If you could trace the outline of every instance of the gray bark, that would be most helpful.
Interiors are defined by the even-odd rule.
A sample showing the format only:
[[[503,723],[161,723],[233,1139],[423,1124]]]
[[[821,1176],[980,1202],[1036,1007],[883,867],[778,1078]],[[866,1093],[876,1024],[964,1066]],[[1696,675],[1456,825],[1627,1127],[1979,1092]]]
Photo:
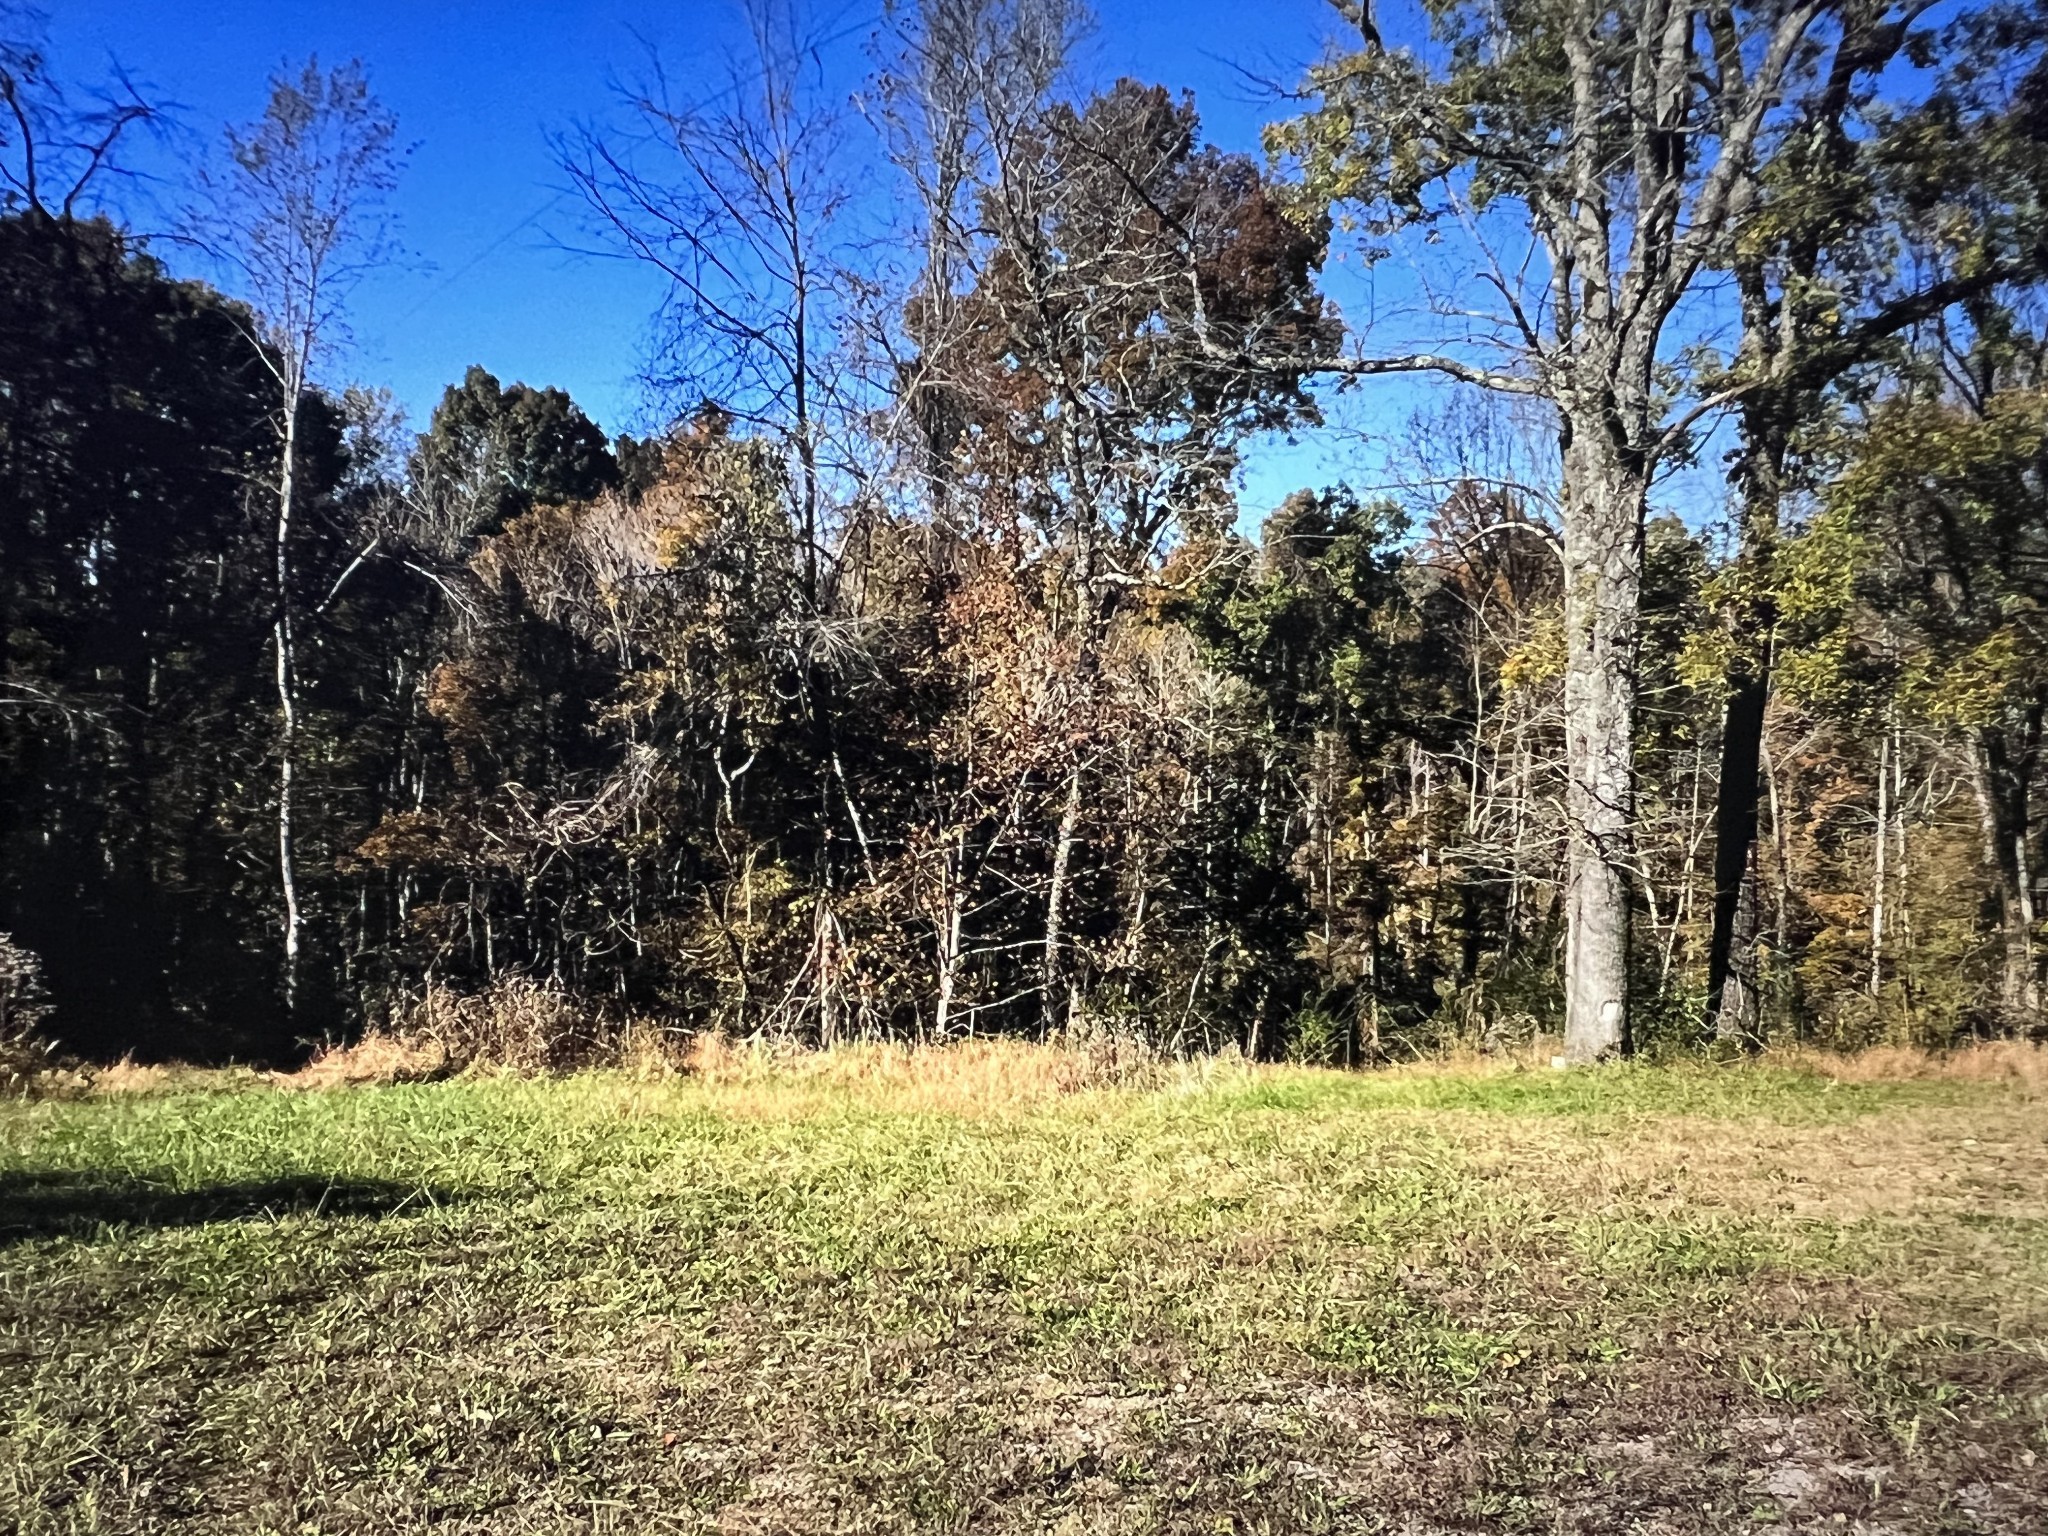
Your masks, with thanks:
[[[1042,1038],[1050,1038],[1069,1021],[1062,1017],[1061,997],[1065,975],[1065,905],[1082,801],[1082,773],[1078,761],[1070,767],[1065,800],[1058,829],[1047,895],[1046,922],[1041,974]]]
[[[1629,976],[1634,813],[1633,740],[1645,479],[1602,428],[1573,425],[1566,442],[1565,593],[1568,864],[1565,1056],[1572,1063],[1593,1063],[1629,1050]]]
[[[963,928],[968,892],[965,881],[965,837],[963,832],[957,836],[953,850],[947,854],[943,865],[946,890],[943,912],[937,924],[937,996],[934,1026],[936,1039],[944,1041],[950,1038],[963,956]]]

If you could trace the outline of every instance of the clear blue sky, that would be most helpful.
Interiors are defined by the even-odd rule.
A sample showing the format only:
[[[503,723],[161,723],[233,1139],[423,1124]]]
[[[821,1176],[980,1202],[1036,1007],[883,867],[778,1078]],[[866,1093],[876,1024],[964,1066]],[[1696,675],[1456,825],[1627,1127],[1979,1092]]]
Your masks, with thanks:
[[[684,99],[721,90],[742,36],[738,0],[534,0],[514,5],[463,0],[46,0],[52,59],[64,79],[94,80],[115,60],[177,111],[179,133],[147,158],[170,193],[180,178],[180,160],[216,146],[223,125],[259,113],[270,73],[315,53],[329,63],[360,56],[415,151],[396,202],[402,240],[416,260],[369,280],[353,299],[354,345],[328,381],[387,385],[422,427],[443,388],[479,362],[504,379],[564,387],[610,431],[657,427],[635,378],[661,285],[647,269],[565,250],[587,236],[549,148],[549,134],[616,110],[613,81],[634,74],[653,44]],[[1101,22],[1079,61],[1079,74],[1100,83],[1125,74],[1195,91],[1208,138],[1228,149],[1256,152],[1260,126],[1280,110],[1248,84],[1243,73],[1292,82],[1331,38],[1352,35],[1327,0],[1096,0]],[[1367,491],[1390,478],[1409,413],[1452,393],[1442,381],[1417,378],[1367,384],[1332,410],[1349,429],[1259,445],[1248,458],[1241,499],[1251,524],[1295,486],[1347,480]],[[801,0],[814,35],[835,37],[826,64],[837,87],[851,94],[867,76],[883,0]],[[1371,314],[1373,293],[1356,266],[1334,261],[1325,285],[1354,321]],[[1696,518],[1719,503],[1718,477],[1708,473],[1680,496]],[[1381,7],[1392,42],[1416,24],[1411,6]],[[1390,270],[1377,279],[1384,294],[1403,281]],[[148,225],[147,209],[127,209],[131,222]]]
[[[216,140],[222,124],[258,113],[269,72],[314,52],[329,63],[360,56],[416,150],[397,201],[402,238],[418,264],[371,280],[356,294],[349,376],[391,387],[420,425],[444,386],[478,361],[505,379],[563,386],[609,429],[645,426],[634,369],[660,289],[649,273],[625,263],[574,256],[561,248],[578,234],[577,210],[548,151],[548,132],[611,109],[610,81],[633,71],[652,41],[685,93],[724,84],[724,51],[738,41],[736,0],[689,0],[661,6],[627,0],[552,0],[511,5],[460,0],[60,0],[48,6],[51,52],[59,73],[72,80],[97,77],[112,58],[180,109],[182,156]],[[1106,0],[1082,72],[1106,80],[1123,73],[1195,90],[1210,138],[1228,148],[1252,150],[1269,108],[1255,100],[1233,66],[1292,80],[1342,21],[1323,0],[1192,0],[1173,6]],[[831,51],[830,66],[848,92],[860,84],[881,0],[811,0],[814,28],[844,35]]]

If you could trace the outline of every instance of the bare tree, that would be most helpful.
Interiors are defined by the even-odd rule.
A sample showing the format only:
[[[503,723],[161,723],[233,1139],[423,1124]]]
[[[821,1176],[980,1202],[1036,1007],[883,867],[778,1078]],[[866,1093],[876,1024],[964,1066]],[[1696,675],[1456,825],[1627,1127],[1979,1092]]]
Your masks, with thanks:
[[[103,85],[85,92],[86,102],[79,104],[52,73],[42,40],[43,15],[29,7],[6,0],[0,4],[0,210],[47,222],[73,220],[99,181],[120,171],[119,150],[136,130],[160,126],[164,116],[118,68]]]
[[[840,381],[832,353],[844,286],[835,249],[849,195],[842,170],[840,117],[821,91],[817,53],[826,41],[805,36],[796,12],[780,0],[748,0],[749,54],[728,61],[724,87],[699,103],[681,100],[658,55],[650,55],[646,78],[622,92],[627,112],[622,125],[584,128],[556,142],[558,158],[613,249],[654,266],[669,281],[650,384],[678,418],[710,400],[741,424],[781,442],[791,456],[800,547],[796,553],[809,600],[816,607],[823,576],[826,436]]]
[[[1191,101],[1126,80],[1078,104],[1058,90],[1067,47],[1081,24],[1079,9],[1056,0],[937,0],[908,12],[886,88],[894,147],[919,200],[924,262],[908,301],[899,388],[938,516],[958,526],[1000,527],[1020,557],[1039,564],[1056,641],[1045,655],[1061,672],[1046,693],[1067,723],[1065,751],[1046,771],[1053,784],[1041,965],[1042,1028],[1059,1028],[1083,991],[1068,965],[1073,897],[1092,780],[1113,755],[1101,669],[1111,636],[1133,593],[1153,584],[1176,539],[1216,535],[1235,513],[1229,480],[1245,438],[1308,410],[1306,398],[1276,371],[1218,360],[1197,341],[1196,316],[1275,357],[1336,340],[1310,278],[1322,241],[1281,214],[1253,163],[1203,147]]]
[[[623,121],[580,129],[556,142],[559,159],[611,251],[652,265],[668,282],[649,385],[676,421],[709,406],[781,456],[797,600],[778,626],[812,737],[820,827],[812,876],[819,937],[808,993],[791,1007],[815,1005],[825,1032],[843,949],[832,936],[834,891],[841,878],[872,878],[872,863],[855,783],[840,752],[840,702],[848,674],[862,669],[861,629],[838,593],[841,553],[860,503],[863,392],[842,345],[854,285],[849,269],[850,166],[843,109],[823,84],[822,51],[851,32],[817,36],[790,0],[748,0],[748,49],[727,61],[723,86],[697,101],[684,100],[656,54],[641,81],[623,91]],[[840,869],[833,847],[859,850]]]
[[[262,116],[226,132],[225,162],[202,173],[194,236],[229,270],[252,310],[250,340],[277,387],[276,431],[279,454],[274,490],[275,673],[278,702],[277,835],[283,918],[283,989],[287,1012],[295,1007],[304,917],[294,848],[294,788],[299,756],[299,696],[293,558],[294,523],[300,512],[300,440],[303,408],[320,366],[346,339],[346,302],[362,278],[393,254],[388,200],[409,150],[396,142],[396,118],[373,93],[360,60],[325,70],[312,58],[294,75],[274,75]]]
[[[80,105],[52,72],[43,41],[46,22],[40,12],[9,0],[0,0],[0,213],[17,216],[48,228],[69,228],[100,182],[123,173],[118,151],[132,134],[161,127],[163,116],[118,69]],[[19,711],[47,719],[75,736],[86,724],[106,730],[104,713],[44,684],[7,676],[0,679],[0,711]],[[0,605],[0,673],[8,672],[14,622]]]

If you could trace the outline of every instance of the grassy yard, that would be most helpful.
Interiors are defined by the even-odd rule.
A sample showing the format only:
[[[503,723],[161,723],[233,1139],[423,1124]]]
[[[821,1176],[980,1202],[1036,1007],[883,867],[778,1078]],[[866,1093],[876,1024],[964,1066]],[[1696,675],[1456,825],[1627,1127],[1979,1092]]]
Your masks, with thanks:
[[[2048,1531],[2048,1096],[2024,1080],[1858,1083],[1763,1067],[1594,1071],[1161,1069],[1144,1083],[1077,1089],[1045,1055],[1018,1051],[919,1059],[858,1054],[705,1078],[481,1079],[298,1092],[204,1079],[147,1093],[0,1104],[0,1532],[1699,1531]]]

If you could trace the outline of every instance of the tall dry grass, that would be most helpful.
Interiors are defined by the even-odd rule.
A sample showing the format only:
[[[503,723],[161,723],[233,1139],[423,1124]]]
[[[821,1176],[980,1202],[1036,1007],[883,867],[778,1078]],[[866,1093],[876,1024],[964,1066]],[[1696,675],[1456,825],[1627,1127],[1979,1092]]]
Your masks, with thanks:
[[[350,1044],[323,1050],[298,1071],[267,1075],[273,1085],[301,1089],[435,1080],[466,1072],[540,1075],[591,1069],[616,1071],[641,1082],[686,1076],[726,1090],[728,1099],[825,1092],[886,1100],[894,1106],[956,1111],[1037,1103],[1094,1090],[1193,1086],[1251,1068],[1235,1055],[1192,1061],[1171,1060],[1135,1037],[1103,1034],[1039,1044],[1011,1039],[980,1039],[928,1045],[893,1042],[849,1043],[827,1049],[681,1029],[591,1010],[562,988],[512,976],[475,995],[433,987],[384,1025]],[[2005,1040],[1944,1052],[1889,1045],[1847,1056],[1808,1046],[1773,1048],[1752,1061],[1725,1063],[1727,1071],[1759,1066],[1800,1071],[1842,1083],[1937,1081],[2017,1083],[2031,1096],[2048,1093],[2048,1046]],[[202,1075],[188,1068],[121,1063],[95,1069],[38,1053],[0,1060],[0,1092],[11,1094],[167,1092]],[[1540,1038],[1509,1050],[1482,1052],[1464,1045],[1377,1070],[1395,1076],[1479,1076],[1550,1069],[1562,1042]]]
[[[648,1019],[607,1016],[584,1007],[568,991],[526,978],[510,977],[477,994],[461,995],[437,986],[357,1042],[321,1051],[306,1067],[274,1079],[286,1086],[312,1088],[365,1083],[430,1080],[467,1071],[538,1074],[590,1069],[618,1070],[639,1080],[686,1076],[727,1088],[782,1086],[886,1091],[893,1100],[922,1097],[948,1105],[1034,1101],[1101,1087],[1149,1085],[1176,1071],[1154,1048],[1130,1037],[1103,1035],[1052,1045],[985,1039],[934,1045],[860,1041],[819,1049],[793,1043],[673,1029]]]
[[[353,1043],[324,1049],[298,1071],[278,1076],[289,1086],[320,1087],[359,1083],[433,1080],[469,1070],[541,1074],[620,1065],[667,1066],[658,1028],[641,1020],[622,1021],[593,1010],[562,987],[520,976],[507,976],[478,993],[464,994],[436,985]]]
[[[1772,1048],[1760,1058],[1767,1064],[1807,1071],[1842,1083],[1877,1083],[1919,1081],[1998,1082],[2023,1084],[2031,1090],[2048,1090],[2048,1046],[2026,1041],[1978,1041],[1957,1049],[1939,1052],[1912,1046],[1883,1045],[1852,1053],[1834,1053],[1810,1046]]]
[[[811,1087],[885,1098],[893,1105],[939,1110],[984,1109],[1033,1103],[1096,1090],[1156,1088],[1193,1075],[1210,1076],[1235,1064],[1235,1057],[1200,1063],[1175,1062],[1135,1039],[1099,1036],[1086,1040],[1041,1044],[1011,1039],[976,1039],[925,1045],[891,1042],[855,1042],[820,1050],[706,1033],[693,1038],[681,1067],[689,1076],[728,1090]]]

